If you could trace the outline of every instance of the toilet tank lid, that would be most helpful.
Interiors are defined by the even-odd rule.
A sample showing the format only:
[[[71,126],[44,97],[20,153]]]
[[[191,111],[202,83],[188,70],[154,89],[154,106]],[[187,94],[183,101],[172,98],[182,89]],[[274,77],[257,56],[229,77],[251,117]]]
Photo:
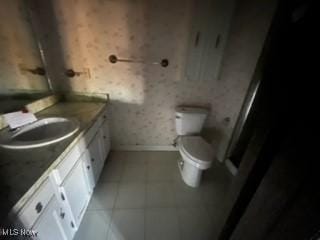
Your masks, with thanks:
[[[193,113],[204,114],[208,114],[208,110],[204,108],[196,107],[191,107],[177,106],[179,107],[175,107],[177,108],[175,109],[177,113]]]

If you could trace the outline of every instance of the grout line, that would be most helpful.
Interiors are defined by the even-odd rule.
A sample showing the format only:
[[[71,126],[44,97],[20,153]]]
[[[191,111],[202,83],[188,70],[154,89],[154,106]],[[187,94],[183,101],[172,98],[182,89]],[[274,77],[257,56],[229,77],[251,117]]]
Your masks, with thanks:
[[[107,240],[109,237],[109,232],[112,231],[112,229],[111,231],[114,216],[115,212],[115,205],[118,198],[120,185],[120,182],[117,182],[115,183],[117,187],[114,201],[112,207],[109,211],[111,211],[110,221],[109,222],[107,230],[107,235],[106,233]]]
[[[111,231],[112,222],[113,220],[113,216],[114,212],[113,209],[107,211],[111,211],[111,214],[109,223],[107,227],[106,237],[108,240],[109,236],[109,232]]]
[[[148,184],[147,186],[148,178],[148,170],[149,170],[147,162],[145,160],[145,174],[144,172],[145,176],[145,191],[144,195],[145,193],[144,200],[144,211],[143,209],[144,213],[144,240],[146,239],[146,231],[147,229],[146,218],[147,210],[146,212],[147,202],[147,194],[148,186],[147,188]]]
[[[180,239],[182,239],[182,226],[179,214],[178,207],[176,208],[176,212],[178,223],[179,238]]]
[[[147,211],[146,213],[147,201],[147,183],[145,183],[145,204],[143,212],[144,210],[144,240],[146,239],[146,227],[147,229],[146,221],[146,217]]]

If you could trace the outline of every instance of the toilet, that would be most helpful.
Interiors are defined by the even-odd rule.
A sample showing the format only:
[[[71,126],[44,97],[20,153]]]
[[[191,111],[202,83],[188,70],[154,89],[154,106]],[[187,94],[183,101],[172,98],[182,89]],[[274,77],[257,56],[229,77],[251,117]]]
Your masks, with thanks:
[[[176,131],[178,136],[177,138],[176,145],[180,153],[181,157],[178,161],[178,164],[183,181],[188,185],[192,187],[198,187],[200,184],[202,172],[210,167],[214,158],[214,152],[212,146],[208,143],[200,136],[199,136],[204,124],[206,118],[208,114],[207,110],[202,108],[188,107],[176,107]]]

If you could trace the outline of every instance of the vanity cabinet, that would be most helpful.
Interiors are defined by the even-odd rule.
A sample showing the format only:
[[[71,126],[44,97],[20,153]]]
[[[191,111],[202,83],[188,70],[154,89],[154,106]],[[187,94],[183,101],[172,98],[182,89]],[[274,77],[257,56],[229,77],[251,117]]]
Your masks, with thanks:
[[[51,179],[56,190],[55,191],[60,202],[67,210],[67,214],[71,215],[72,220],[74,221],[76,228],[78,228],[81,222],[84,213],[90,200],[91,195],[100,175],[104,165],[106,157],[110,151],[110,147],[105,145],[105,139],[110,139],[109,132],[105,131],[107,123],[105,120],[105,112],[100,116],[99,116],[93,125],[85,135],[73,148],[67,156],[52,173]],[[72,169],[68,171],[65,169]]]
[[[37,236],[32,238],[39,240],[71,240],[75,234],[80,224],[104,165],[107,156],[110,150],[110,140],[108,124],[105,111],[103,111],[84,135],[75,143],[67,154],[49,174],[47,178],[14,217],[17,226],[22,226],[27,229],[31,229],[39,233]]]
[[[67,240],[72,239],[75,231],[73,226],[72,228],[70,219],[67,218],[64,209],[60,206],[58,201],[56,197],[52,197],[48,204],[41,215],[37,220],[32,230],[38,234],[33,239],[42,240],[42,239],[49,240]]]

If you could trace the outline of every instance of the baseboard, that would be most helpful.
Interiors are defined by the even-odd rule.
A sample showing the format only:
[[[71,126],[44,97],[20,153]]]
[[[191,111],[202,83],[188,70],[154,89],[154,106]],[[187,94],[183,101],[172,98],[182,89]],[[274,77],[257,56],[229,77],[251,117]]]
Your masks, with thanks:
[[[118,146],[114,146],[113,145],[112,150],[119,151],[177,151],[179,150],[175,147],[171,145],[120,145]]]
[[[230,173],[234,176],[236,176],[238,171],[237,167],[228,159],[225,161],[225,164]]]

